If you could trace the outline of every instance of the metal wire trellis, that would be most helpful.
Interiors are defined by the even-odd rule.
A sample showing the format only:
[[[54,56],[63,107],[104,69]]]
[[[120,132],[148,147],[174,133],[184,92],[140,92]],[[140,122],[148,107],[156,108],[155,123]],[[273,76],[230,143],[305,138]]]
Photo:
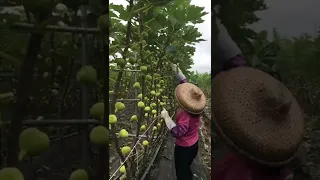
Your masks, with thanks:
[[[97,125],[101,122],[93,119],[89,119],[89,115],[88,106],[89,105],[88,98],[88,91],[87,87],[83,85],[81,89],[81,119],[56,119],[34,120],[24,120],[23,123],[24,126],[58,126],[73,125],[77,125],[83,133],[82,142],[82,146],[81,167],[87,167],[89,162],[88,161],[88,126],[93,125]],[[87,28],[86,21],[86,16],[82,16],[82,27],[63,27],[52,25],[48,25],[42,29],[46,32],[54,32],[54,33],[58,32],[76,34],[81,35],[81,67],[88,65],[87,58],[88,54],[87,53],[88,50],[87,45],[87,39],[89,35],[96,35],[100,33],[99,28]],[[32,24],[22,23],[17,23],[12,25],[12,28],[29,32],[33,30],[36,27]],[[14,77],[14,74],[10,75]],[[65,136],[63,139],[68,137]],[[72,132],[72,137],[74,134]]]
[[[164,127],[166,125],[162,125],[158,135],[154,138],[154,133],[149,134],[150,132],[149,133],[150,128],[154,126],[157,121],[159,117],[158,117],[152,120],[152,122],[147,124],[148,128],[139,137],[135,144],[131,147],[133,147],[128,155],[123,162],[120,162],[119,166],[117,165],[113,172],[110,172],[111,175],[109,180],[116,179],[122,176],[119,172],[120,168],[130,159],[132,153],[137,156],[145,156],[140,159],[134,162],[136,163],[135,167],[136,167],[134,174],[136,174],[136,179],[140,177],[138,177],[139,172],[143,173],[141,177],[140,178],[144,179],[146,175],[146,170],[150,169],[149,164],[154,162],[152,160],[146,162],[146,157],[152,156],[156,156],[158,155],[153,153],[155,152],[159,152],[160,146],[165,138],[164,138],[167,132]],[[133,77],[131,80],[131,85],[135,82],[139,81],[138,80],[138,73],[141,73],[141,71],[137,69],[137,65],[131,68],[133,69],[110,69],[110,71],[118,72],[123,71],[125,75],[128,71],[129,72],[131,77]],[[152,149],[148,151],[148,154],[146,154],[146,148],[142,148],[140,151],[136,149],[137,145],[140,144],[142,139],[146,138],[145,139],[150,139],[150,145],[147,147],[151,146]],[[132,98],[130,99],[117,99],[118,103],[119,101],[126,102],[134,102],[134,106],[133,110],[135,114],[138,114],[138,111],[137,102],[142,100],[138,98]],[[138,93],[138,89],[134,89],[134,96],[137,97]],[[175,76],[171,75],[167,75],[169,76],[161,76],[164,78],[172,78]],[[168,99],[168,101],[172,102],[172,99]],[[154,160],[155,157],[150,158]],[[136,126],[136,128],[141,128],[137,126]],[[142,163],[146,163],[147,164],[142,164]],[[144,152],[139,152],[142,151]],[[152,152],[151,154],[149,153]]]
[[[86,87],[82,85],[81,96],[81,119],[57,119],[35,120],[30,119],[28,120],[24,120],[23,124],[29,126],[53,126],[76,125],[81,126],[81,129],[84,130],[82,142],[83,147],[82,148],[82,155],[81,166],[87,166],[88,162],[87,156],[88,152],[88,125],[96,125],[100,124],[99,121],[92,119],[88,119],[88,91]],[[44,30],[47,32],[62,32],[64,33],[68,32],[74,34],[81,34],[81,65],[86,67],[87,63],[87,35],[94,35],[99,33],[99,29],[95,28],[87,28],[85,23],[81,23],[83,27],[63,27],[50,25],[45,27]],[[17,23],[13,24],[12,28],[16,29],[29,31],[33,29],[35,25],[23,23]],[[147,130],[140,136],[138,140],[134,146],[134,148],[139,144],[141,139],[144,138],[145,134],[154,124],[150,123]],[[129,72],[134,72],[134,80],[137,81],[137,73],[141,71],[136,68],[132,70],[129,69],[123,70]],[[118,101],[131,101],[136,102],[140,99],[118,99]],[[135,114],[138,114],[138,109],[135,104],[134,109]],[[134,92],[134,96],[137,97],[138,93],[136,89]],[[117,173],[121,166],[114,172]],[[173,77],[171,76],[163,76],[164,78],[169,77]],[[85,17],[81,20],[85,21]],[[155,118],[153,122],[157,122]],[[112,70],[115,71],[120,71],[118,70]],[[136,166],[139,167],[139,165]]]

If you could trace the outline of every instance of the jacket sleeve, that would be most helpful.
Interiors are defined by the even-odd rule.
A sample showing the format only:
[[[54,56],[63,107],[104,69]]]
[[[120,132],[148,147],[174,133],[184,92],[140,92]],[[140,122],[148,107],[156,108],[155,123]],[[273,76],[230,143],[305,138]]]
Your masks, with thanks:
[[[223,71],[227,71],[233,68],[241,67],[242,66],[246,66],[248,65],[246,60],[244,56],[240,54],[236,56],[227,61],[224,62],[223,67],[222,66]]]
[[[177,116],[177,121],[176,126],[171,129],[170,131],[172,135],[176,138],[182,137],[187,131],[189,127],[189,118],[190,120],[189,114],[188,114],[184,112],[183,112]]]
[[[180,84],[185,83],[189,82],[188,81],[187,79],[182,79],[184,80],[180,80]]]

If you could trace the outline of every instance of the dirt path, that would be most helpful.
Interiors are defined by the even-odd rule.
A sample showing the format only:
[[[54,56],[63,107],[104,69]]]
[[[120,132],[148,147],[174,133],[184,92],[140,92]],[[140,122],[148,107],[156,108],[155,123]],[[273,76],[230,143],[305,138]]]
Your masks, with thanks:
[[[319,180],[320,178],[320,125],[320,117],[316,116],[312,116],[314,117],[306,117],[306,119],[310,120],[306,123],[306,127],[305,140],[299,158],[300,162],[299,166],[301,166],[302,166],[302,170],[300,170],[299,169],[300,167],[297,169],[299,170],[297,173],[302,173],[303,170],[303,174],[306,177],[302,180]]]
[[[200,126],[200,136],[202,140],[204,148],[202,148],[200,149],[202,156],[202,160],[203,162],[206,166],[208,170],[208,172],[211,172],[211,103],[209,98],[207,105],[208,104],[204,112]]]

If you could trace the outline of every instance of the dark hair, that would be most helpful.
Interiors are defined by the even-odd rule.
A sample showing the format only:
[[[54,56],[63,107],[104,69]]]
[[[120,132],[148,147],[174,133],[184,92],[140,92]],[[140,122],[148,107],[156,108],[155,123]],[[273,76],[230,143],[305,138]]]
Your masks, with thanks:
[[[182,109],[186,112],[191,116],[194,117],[198,117],[202,115],[200,114],[193,114],[189,112],[182,108],[180,109]]]
[[[198,117],[202,115],[200,114],[196,114],[188,113],[193,117]]]

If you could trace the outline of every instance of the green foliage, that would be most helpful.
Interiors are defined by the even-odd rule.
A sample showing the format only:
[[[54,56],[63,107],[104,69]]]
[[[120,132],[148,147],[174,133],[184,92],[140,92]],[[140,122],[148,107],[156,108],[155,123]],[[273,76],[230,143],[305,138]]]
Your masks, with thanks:
[[[153,59],[156,61],[161,62],[165,55],[172,63],[179,63],[182,71],[187,73],[193,63],[192,56],[195,51],[194,44],[204,40],[200,38],[201,34],[194,25],[196,23],[201,23],[204,21],[200,18],[208,13],[203,12],[204,8],[191,5],[182,1],[176,1],[164,7],[151,7],[147,9],[143,17],[144,27],[144,31],[149,35],[143,39],[146,45],[143,50],[152,52]],[[127,21],[130,16],[130,14],[124,6],[111,4],[110,7],[110,13],[113,30],[110,35],[114,40],[110,45],[119,47],[111,50],[111,56],[117,52],[123,54],[121,49],[124,48],[125,40],[126,26],[120,21]],[[140,5],[142,7],[136,7],[133,11],[133,24],[131,32],[132,42],[139,42],[141,37],[139,37],[140,30],[138,25],[139,17],[137,17],[138,13],[136,11],[152,5],[145,4],[144,6]],[[176,51],[169,54],[165,54],[164,50],[170,45],[177,47]],[[139,52],[133,52],[129,49],[128,56],[135,56],[133,55]]]
[[[250,42],[251,39],[256,39],[258,34],[251,29],[247,27],[247,26],[259,21],[259,19],[255,13],[257,11],[265,10],[267,8],[264,0],[240,0],[238,1],[225,1],[220,4],[221,8],[219,8],[218,16],[227,29],[232,38],[235,40],[242,50],[245,55],[251,54],[253,50],[253,46]]]
[[[179,64],[180,69],[187,75],[191,73],[189,70],[194,63],[192,58],[195,52],[195,44],[202,41],[201,34],[195,26],[197,24],[203,22],[202,17],[207,14],[202,7],[191,5],[189,0],[179,0],[175,1],[140,1],[127,5],[120,5],[110,4],[110,12],[111,26],[109,38],[109,60],[110,66],[109,77],[110,85],[109,83],[110,102],[109,104],[110,114],[117,117],[117,122],[112,124],[110,128],[112,139],[112,143],[116,145],[115,150],[119,149],[123,152],[116,151],[118,155],[122,160],[130,153],[129,144],[133,147],[138,140],[138,135],[147,135],[146,141],[151,142],[143,150],[134,149],[138,154],[143,154],[144,158],[138,163],[134,158],[130,158],[126,163],[119,166],[126,168],[126,177],[129,179],[135,179],[141,175],[146,167],[148,157],[152,154],[156,144],[161,140],[152,138],[164,135],[163,121],[157,118],[164,106],[172,116],[177,109],[173,91],[176,85],[175,77],[169,65],[172,63]],[[130,114],[130,117],[123,117],[122,112],[116,111],[114,107],[118,103],[126,98],[131,99],[135,99],[140,98],[138,102],[134,101],[134,107],[137,108],[137,114]],[[133,141],[125,140],[118,140],[116,134],[120,129],[137,133]],[[131,106],[129,102],[124,101],[123,107],[123,111]],[[131,116],[137,116],[137,120],[133,121],[128,121]],[[135,164],[142,166],[137,168]],[[199,81],[204,84],[203,80]],[[123,151],[124,148],[129,150]]]
[[[197,86],[201,88],[204,92],[206,94],[207,98],[210,98],[211,96],[211,73],[198,73],[197,71],[195,72],[191,72],[188,77],[188,78],[190,81],[191,82],[197,84]]]

